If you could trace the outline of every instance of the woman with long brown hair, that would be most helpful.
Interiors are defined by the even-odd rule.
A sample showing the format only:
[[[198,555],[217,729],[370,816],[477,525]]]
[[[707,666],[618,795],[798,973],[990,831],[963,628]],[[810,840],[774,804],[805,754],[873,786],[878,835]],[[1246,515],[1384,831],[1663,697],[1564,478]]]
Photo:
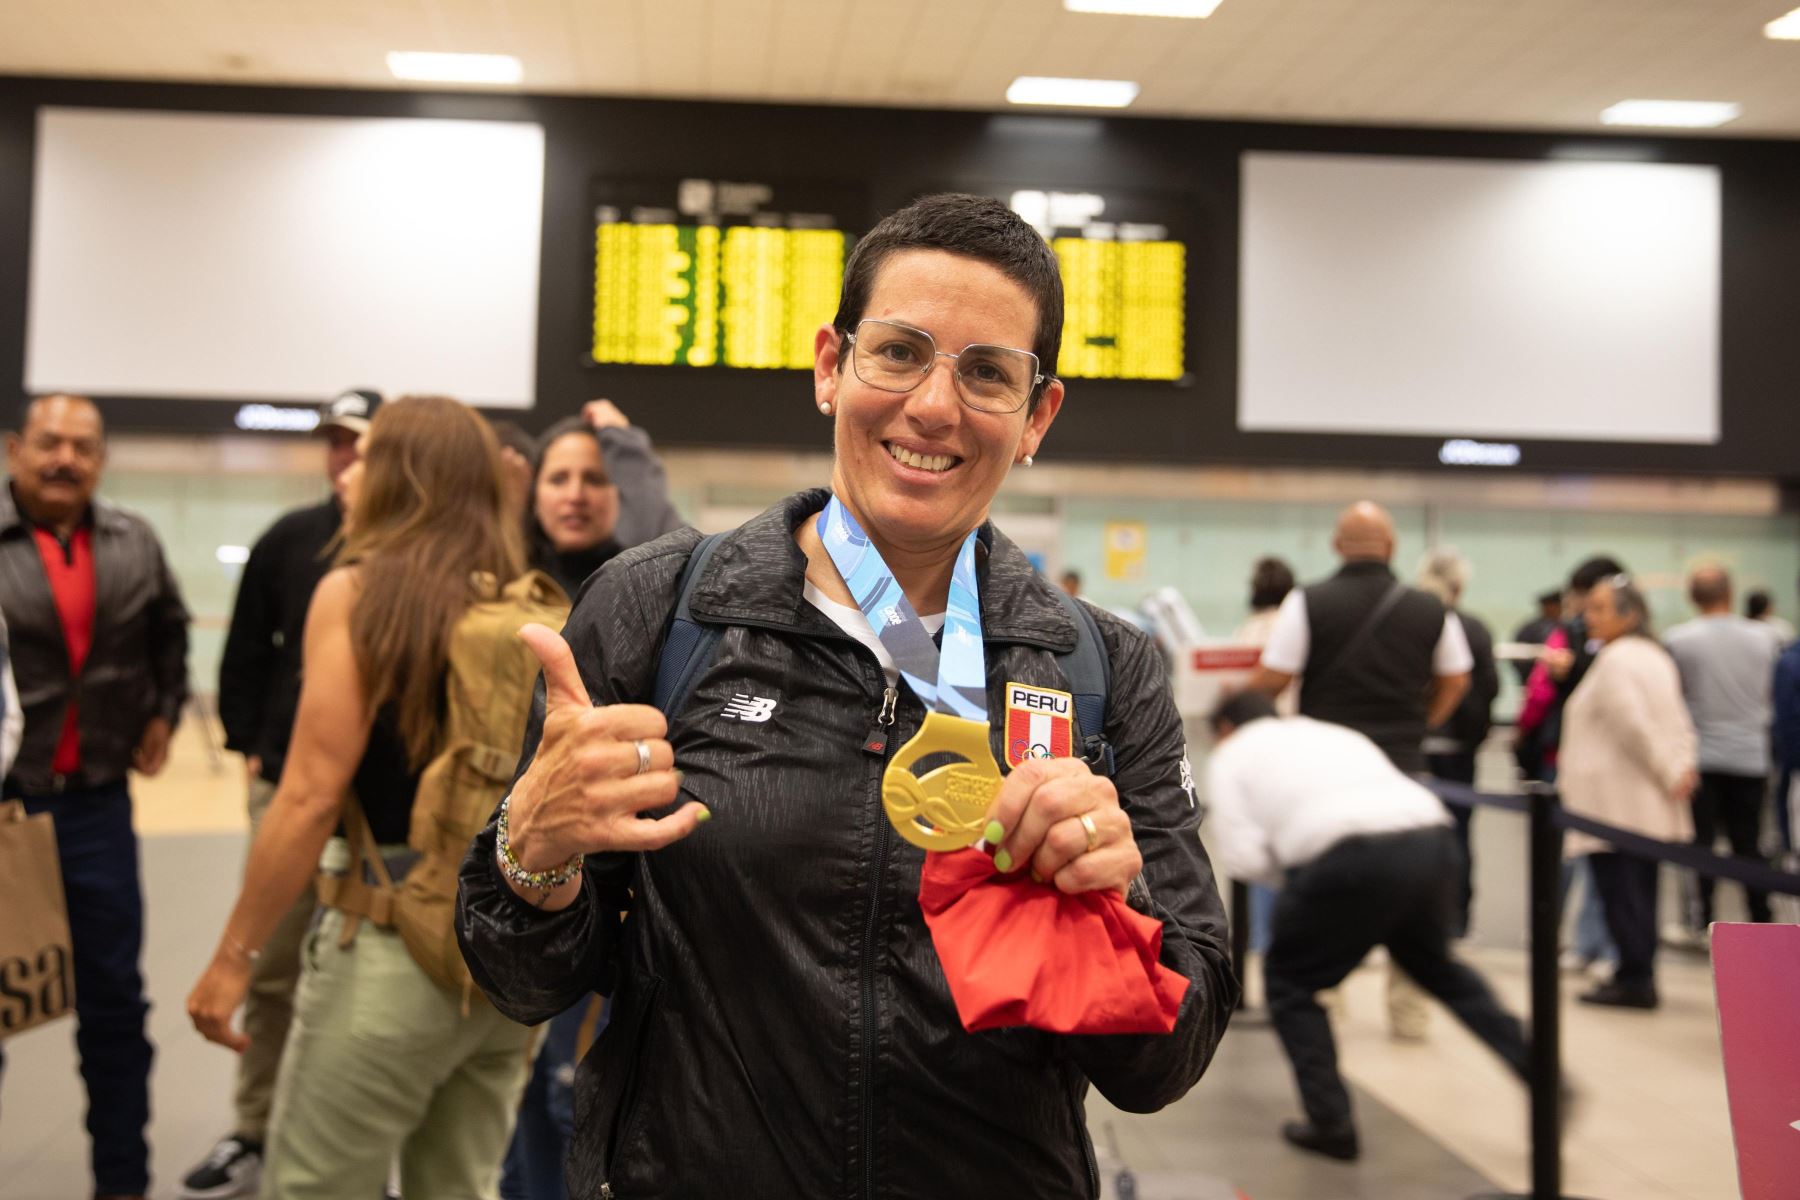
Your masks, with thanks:
[[[406,397],[381,408],[369,431],[361,475],[350,485],[348,529],[337,567],[321,582],[309,609],[303,649],[303,684],[290,753],[276,795],[250,854],[246,880],[210,964],[188,1000],[189,1015],[206,1038],[242,1051],[248,1040],[231,1023],[245,994],[257,950],[320,862],[344,862],[345,795],[353,792],[389,872],[397,878],[409,867],[408,830],[421,770],[442,743],[448,646],[458,621],[485,593],[481,580],[510,580],[522,573],[522,540],[504,500],[498,446],[488,425],[473,411],[446,397]],[[405,1194],[420,1197],[490,1197],[526,1073],[529,1031],[440,987],[417,965],[397,932],[323,909],[308,941],[292,1027],[277,1088],[264,1194],[284,1198],[378,1196],[397,1155]]]

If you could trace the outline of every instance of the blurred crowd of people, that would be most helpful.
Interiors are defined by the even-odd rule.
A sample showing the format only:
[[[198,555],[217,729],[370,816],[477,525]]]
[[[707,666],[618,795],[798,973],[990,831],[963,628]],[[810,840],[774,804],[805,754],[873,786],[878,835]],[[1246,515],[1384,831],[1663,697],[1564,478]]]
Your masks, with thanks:
[[[1522,1076],[1525,1062],[1515,1026],[1472,972],[1452,962],[1449,943],[1468,932],[1472,902],[1471,803],[1433,799],[1418,780],[1471,788],[1492,726],[1502,655],[1511,658],[1523,690],[1511,745],[1521,779],[1555,786],[1566,810],[1651,839],[1712,849],[1722,835],[1739,858],[1766,862],[1765,815],[1774,809],[1781,851],[1790,851],[1794,774],[1800,759],[1800,646],[1774,616],[1768,591],[1754,591],[1738,615],[1730,575],[1720,565],[1699,565],[1686,580],[1694,616],[1655,636],[1644,589],[1616,559],[1600,554],[1576,565],[1565,586],[1536,596],[1537,612],[1500,647],[1485,624],[1462,607],[1472,567],[1451,548],[1425,554],[1411,587],[1393,571],[1394,524],[1380,506],[1362,502],[1343,511],[1332,541],[1343,565],[1328,579],[1300,588],[1286,563],[1265,557],[1252,570],[1249,617],[1234,639],[1262,650],[1247,690],[1226,696],[1211,717],[1216,740],[1208,771],[1213,834],[1224,871],[1251,884],[1252,946],[1261,953],[1270,1015],[1294,1068],[1307,1119],[1285,1130],[1291,1142],[1334,1157],[1355,1158],[1359,1145],[1324,1014],[1336,985],[1378,944],[1390,950],[1389,1022],[1396,1037],[1417,1038],[1424,1030],[1409,975],[1443,1002]],[[1659,863],[1582,832],[1565,839],[1564,894],[1583,881],[1568,966],[1605,975],[1579,998],[1590,1005],[1655,1009]],[[1713,916],[1714,881],[1703,873],[1689,882],[1688,927],[1703,933]],[[1771,920],[1769,897],[1751,888],[1745,898],[1750,920]]]

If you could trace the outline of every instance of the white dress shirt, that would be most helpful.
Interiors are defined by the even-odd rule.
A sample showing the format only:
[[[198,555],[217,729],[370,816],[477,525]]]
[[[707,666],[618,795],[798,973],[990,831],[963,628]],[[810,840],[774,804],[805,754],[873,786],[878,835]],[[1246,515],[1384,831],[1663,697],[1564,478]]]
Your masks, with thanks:
[[[1371,740],[1346,727],[1301,716],[1261,718],[1248,723],[1214,748],[1207,765],[1210,840],[1221,870],[1234,880],[1280,884],[1285,870],[1312,862],[1338,842],[1352,836],[1398,832],[1449,824],[1450,817],[1436,795],[1397,769]]]

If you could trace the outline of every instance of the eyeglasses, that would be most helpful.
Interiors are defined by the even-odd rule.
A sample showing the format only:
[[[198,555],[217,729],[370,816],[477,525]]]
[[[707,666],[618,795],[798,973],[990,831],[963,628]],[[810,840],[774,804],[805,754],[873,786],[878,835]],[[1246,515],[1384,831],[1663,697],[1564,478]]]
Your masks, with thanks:
[[[916,388],[942,358],[951,359],[961,401],[977,411],[1000,414],[1016,412],[1025,405],[1044,378],[1036,353],[997,345],[971,344],[957,355],[938,350],[930,334],[902,324],[871,318],[860,321],[855,331],[844,334],[852,349],[852,367],[857,378],[867,385],[887,392],[904,393]]]

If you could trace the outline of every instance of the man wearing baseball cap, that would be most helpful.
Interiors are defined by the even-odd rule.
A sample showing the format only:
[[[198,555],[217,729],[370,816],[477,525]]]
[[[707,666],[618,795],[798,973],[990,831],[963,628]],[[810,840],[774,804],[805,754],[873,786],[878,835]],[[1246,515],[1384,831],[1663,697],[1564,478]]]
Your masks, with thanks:
[[[243,570],[220,668],[218,705],[228,748],[245,756],[252,841],[279,779],[298,700],[303,630],[312,593],[331,565],[329,551],[343,521],[341,479],[359,456],[358,445],[382,399],[373,389],[351,389],[322,404],[316,433],[326,441],[325,466],[334,494],[324,502],[285,513],[256,542]],[[251,1047],[240,1057],[235,1098],[236,1126],[183,1180],[180,1196],[190,1200],[256,1195],[275,1079],[292,1012],[301,943],[316,903],[310,886],[261,950],[245,1007],[245,1028]]]

